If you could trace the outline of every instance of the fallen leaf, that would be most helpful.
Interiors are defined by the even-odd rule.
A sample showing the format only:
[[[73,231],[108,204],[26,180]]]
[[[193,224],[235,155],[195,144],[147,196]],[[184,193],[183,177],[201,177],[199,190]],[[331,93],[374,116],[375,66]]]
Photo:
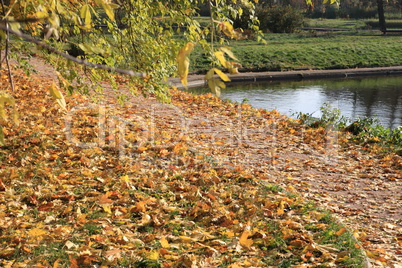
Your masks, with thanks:
[[[245,230],[242,234],[239,240],[240,244],[244,247],[249,248],[253,244],[253,240],[248,238],[252,235],[251,231],[247,230]]]

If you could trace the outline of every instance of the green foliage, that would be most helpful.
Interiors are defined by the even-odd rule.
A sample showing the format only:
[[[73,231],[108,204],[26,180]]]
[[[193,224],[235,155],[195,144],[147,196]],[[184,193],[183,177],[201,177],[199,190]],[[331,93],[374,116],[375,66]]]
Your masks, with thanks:
[[[366,7],[360,6],[346,7],[335,5],[330,5],[323,9],[315,9],[306,16],[311,18],[330,19],[342,18],[359,19],[363,19],[374,18],[378,13],[376,8],[370,6]]]
[[[398,127],[393,129],[386,128],[379,124],[378,123],[378,119],[374,118],[369,118],[359,118],[346,127],[345,130],[353,134],[355,139],[362,142],[369,143],[378,143],[389,148],[391,151],[395,151],[399,154],[402,148],[402,127]]]
[[[302,26],[304,21],[304,18],[300,10],[294,8],[290,6],[282,6],[266,7],[262,6],[264,7],[259,7],[256,11],[258,17],[260,21],[260,29],[263,31],[270,31],[274,33],[291,33],[295,32],[298,28]]]
[[[304,124],[310,127],[334,128],[354,134],[351,139],[361,143],[372,144],[376,143],[384,147],[385,149],[398,154],[402,154],[402,127],[400,127],[393,129],[386,128],[378,123],[378,119],[372,117],[358,118],[353,121],[349,118],[342,116],[340,110],[337,108],[333,108],[329,103],[325,103],[320,107],[321,114],[320,118],[313,117],[312,114],[300,113],[302,112],[296,114],[297,118]]]
[[[339,108],[334,108],[328,103],[324,103],[320,108],[321,113],[321,117],[320,121],[323,126],[329,126],[344,127],[347,121],[345,117],[341,115],[341,112]]]
[[[303,124],[305,124],[311,127],[321,127],[328,128],[326,127],[343,128],[349,120],[346,117],[342,116],[339,108],[335,108],[331,106],[332,105],[328,103],[324,103],[320,108],[321,116],[320,118],[313,117],[312,114],[299,113],[297,114],[297,118],[301,120]]]

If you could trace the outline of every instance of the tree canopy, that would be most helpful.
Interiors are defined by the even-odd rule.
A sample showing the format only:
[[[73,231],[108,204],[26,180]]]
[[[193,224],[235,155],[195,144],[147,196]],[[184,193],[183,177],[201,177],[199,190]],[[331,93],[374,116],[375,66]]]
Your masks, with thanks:
[[[232,73],[237,73],[236,64],[226,58],[236,59],[230,49],[224,46],[225,38],[238,38],[241,34],[233,28],[231,19],[242,15],[245,9],[250,10],[250,21],[256,25],[257,20],[253,13],[255,1],[243,0],[232,1],[220,0],[172,0],[168,1],[148,0],[88,0],[84,1],[72,0],[65,1],[55,0],[1,0],[0,13],[0,48],[3,52],[1,69],[4,61],[8,69],[10,85],[14,91],[13,79],[9,59],[13,58],[28,71],[27,58],[39,52],[53,65],[59,77],[59,85],[48,89],[65,110],[64,98],[58,88],[62,88],[71,93],[76,90],[82,93],[103,92],[102,81],[108,80],[114,89],[117,90],[115,73],[128,75],[127,87],[134,92],[140,87],[146,93],[154,95],[162,100],[167,100],[167,78],[178,75],[185,86],[190,65],[188,56],[197,44],[203,49],[205,57],[209,57],[215,65],[207,75],[208,84],[213,92],[219,95],[220,89],[225,86],[220,80],[229,81],[228,77],[215,66],[221,65]],[[6,103],[14,105],[14,100],[10,94],[3,92],[0,96],[0,115],[2,120],[6,119],[4,107]],[[210,17],[209,24],[201,24],[198,18],[201,5],[208,6]],[[218,74],[221,79],[214,78],[214,74]],[[214,46],[214,42],[219,43],[219,47]]]
[[[91,81],[97,82],[105,78],[105,71],[114,71],[133,76],[133,80],[138,82],[146,78],[149,92],[154,93],[163,97],[165,91],[160,82],[177,73],[186,81],[183,76],[188,70],[187,58],[182,53],[193,44],[202,46],[206,51],[212,51],[210,41],[217,41],[214,30],[219,30],[225,35],[232,38],[237,36],[228,18],[240,16],[245,8],[253,10],[255,1],[242,0],[236,1],[228,1],[220,0],[212,1],[200,0],[196,1],[184,0],[158,1],[140,0],[121,1],[95,0],[80,1],[38,0],[34,1],[22,0],[1,1],[2,22],[1,27],[2,49],[6,49],[7,53],[16,51],[21,52],[21,47],[30,47],[24,42],[17,44],[18,39],[14,37],[10,38],[9,34],[13,34],[26,41],[39,45],[49,51],[58,54],[52,61],[62,77],[77,81],[81,91],[88,92],[88,82],[80,83],[78,72],[67,67],[72,63],[61,60],[61,56],[71,60],[73,55],[81,59],[75,62],[105,70],[97,71],[92,70],[88,72]],[[211,20],[209,24],[202,26],[197,18],[200,4],[208,5],[211,12]],[[61,85],[71,91],[72,86],[61,81]],[[217,63],[223,63],[219,57],[215,57]],[[214,57],[214,53],[210,52],[210,56]],[[229,65],[224,60],[223,65]]]

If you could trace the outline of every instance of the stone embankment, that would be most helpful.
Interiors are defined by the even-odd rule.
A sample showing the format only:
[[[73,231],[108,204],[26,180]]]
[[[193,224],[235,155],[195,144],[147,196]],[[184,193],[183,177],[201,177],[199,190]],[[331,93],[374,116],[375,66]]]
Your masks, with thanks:
[[[233,75],[229,75],[232,83],[265,81],[290,80],[318,79],[339,78],[341,79],[346,78],[362,77],[377,76],[381,76],[402,75],[402,66],[394,66],[392,67],[360,68],[352,69],[322,70],[300,70],[280,72],[273,71],[271,72],[246,72]],[[188,87],[200,87],[205,85],[204,75],[190,75],[188,79]],[[171,84],[179,88],[183,87],[177,77],[170,80]]]

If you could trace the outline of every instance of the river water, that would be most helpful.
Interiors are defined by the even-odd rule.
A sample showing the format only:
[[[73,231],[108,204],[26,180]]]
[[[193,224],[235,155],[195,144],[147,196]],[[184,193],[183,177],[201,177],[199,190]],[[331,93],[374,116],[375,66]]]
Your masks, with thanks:
[[[221,98],[235,101],[240,103],[246,101],[255,107],[270,110],[275,109],[291,117],[296,117],[299,112],[311,114],[315,117],[320,117],[320,107],[325,103],[329,103],[332,107],[340,109],[342,115],[351,119],[370,117],[374,117],[378,118],[380,124],[389,128],[395,128],[402,125],[402,77],[389,77],[376,77],[353,79],[319,80],[289,81],[255,83],[231,85],[222,91]],[[192,90],[192,92],[199,93],[207,92],[207,89],[200,89]]]

